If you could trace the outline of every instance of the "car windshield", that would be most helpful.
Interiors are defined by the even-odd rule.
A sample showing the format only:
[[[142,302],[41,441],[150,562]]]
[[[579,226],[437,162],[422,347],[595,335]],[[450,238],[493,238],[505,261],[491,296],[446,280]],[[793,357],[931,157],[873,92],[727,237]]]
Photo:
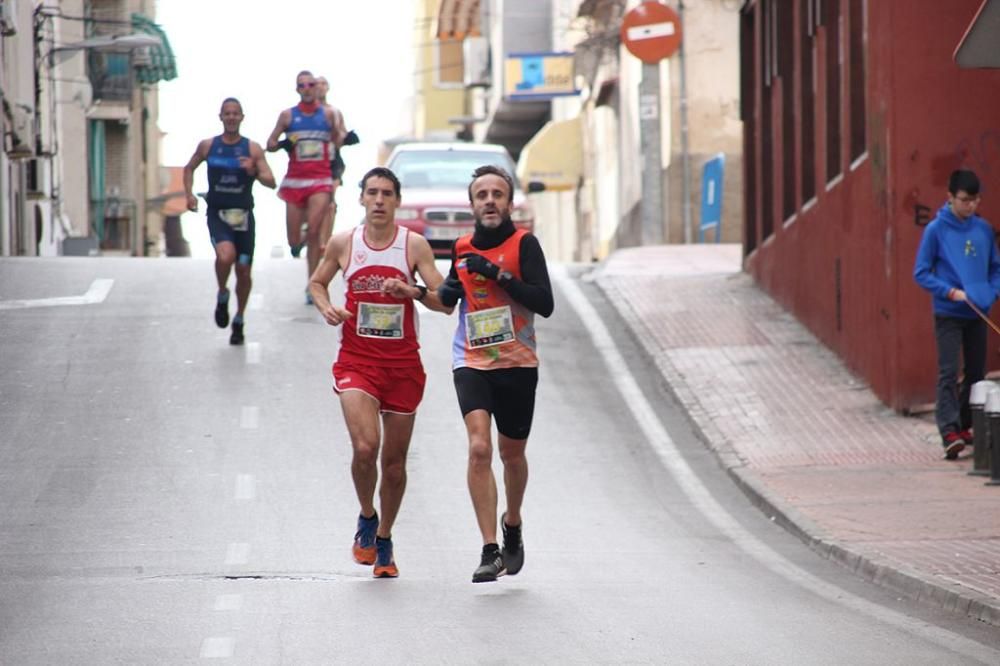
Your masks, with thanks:
[[[468,187],[473,171],[478,167],[489,164],[498,166],[506,170],[514,180],[516,188],[520,188],[515,175],[515,165],[507,155],[495,152],[484,151],[450,150],[416,150],[399,152],[388,165],[400,180],[404,188],[450,188],[464,189]]]

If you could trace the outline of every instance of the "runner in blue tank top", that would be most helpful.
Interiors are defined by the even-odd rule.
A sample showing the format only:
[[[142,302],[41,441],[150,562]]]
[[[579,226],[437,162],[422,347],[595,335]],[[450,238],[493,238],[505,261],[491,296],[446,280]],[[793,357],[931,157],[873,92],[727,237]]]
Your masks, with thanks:
[[[198,202],[192,190],[194,170],[203,162],[208,162],[207,220],[211,239],[216,255],[215,268],[218,290],[215,312],[215,323],[222,329],[229,325],[229,292],[227,285],[230,273],[235,263],[237,304],[237,312],[232,321],[230,344],[239,345],[244,343],[244,314],[252,284],[251,275],[255,236],[252,189],[255,180],[274,190],[276,182],[259,144],[240,135],[240,126],[244,117],[240,102],[234,98],[227,98],[222,105],[220,115],[224,128],[223,134],[200,142],[184,170],[183,178],[188,210],[197,211]]]

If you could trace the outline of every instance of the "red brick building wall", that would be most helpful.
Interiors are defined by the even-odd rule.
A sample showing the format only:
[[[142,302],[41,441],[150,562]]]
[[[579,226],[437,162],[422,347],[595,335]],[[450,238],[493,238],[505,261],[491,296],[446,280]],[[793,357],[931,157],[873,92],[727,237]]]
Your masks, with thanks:
[[[758,283],[845,360],[890,407],[900,410],[933,401],[936,368],[930,299],[912,280],[913,261],[924,225],[944,201],[949,171],[961,166],[975,170],[983,181],[982,214],[1000,229],[1000,70],[959,70],[951,56],[981,3],[976,0],[752,0],[742,9],[742,31],[745,211],[745,266]],[[1000,368],[998,339],[990,339],[990,368]]]

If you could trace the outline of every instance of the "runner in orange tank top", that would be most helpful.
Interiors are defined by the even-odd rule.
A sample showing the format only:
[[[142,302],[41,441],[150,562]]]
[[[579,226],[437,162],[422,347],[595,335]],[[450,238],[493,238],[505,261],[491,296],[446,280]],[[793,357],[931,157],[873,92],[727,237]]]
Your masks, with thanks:
[[[436,268],[428,240],[397,225],[393,217],[401,199],[400,182],[391,170],[380,167],[370,170],[362,180],[360,202],[367,212],[363,226],[333,234],[309,286],[314,303],[328,324],[341,327],[341,346],[333,368],[334,384],[350,435],[353,452],[351,468],[360,510],[352,552],[357,563],[374,565],[374,577],[397,577],[391,533],[406,486],[406,460],[417,407],[422,399],[425,377],[418,350],[417,321],[413,300],[421,300],[427,307],[450,313],[453,308],[442,306],[435,291],[444,280]],[[337,271],[343,271],[347,293],[344,307],[331,304],[328,288]],[[379,493],[381,516],[376,511],[374,500],[380,462],[382,475]],[[416,273],[423,279],[424,285],[415,284]]]
[[[546,262],[539,243],[532,234],[515,229],[511,219],[513,179],[500,167],[484,166],[475,171],[468,191],[476,222],[474,233],[456,240],[449,275],[437,292],[442,305],[451,307],[461,300],[458,326],[453,343],[453,377],[468,436],[469,453],[467,481],[483,542],[480,564],[473,574],[472,582],[494,581],[503,574],[516,575],[524,563],[521,510],[529,473],[525,451],[533,417],[538,361],[536,354],[534,315],[551,316],[554,306]],[[506,511],[500,519],[503,536],[502,552],[497,542],[497,484],[491,467],[493,455],[491,425],[495,420],[498,432],[498,447],[504,470]]]

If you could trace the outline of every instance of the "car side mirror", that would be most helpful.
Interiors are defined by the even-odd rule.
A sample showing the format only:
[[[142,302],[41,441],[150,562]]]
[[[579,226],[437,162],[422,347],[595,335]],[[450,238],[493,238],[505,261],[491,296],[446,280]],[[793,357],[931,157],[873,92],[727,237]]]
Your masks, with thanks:
[[[545,191],[546,187],[544,183],[540,181],[530,181],[527,185],[527,193],[536,193]]]

